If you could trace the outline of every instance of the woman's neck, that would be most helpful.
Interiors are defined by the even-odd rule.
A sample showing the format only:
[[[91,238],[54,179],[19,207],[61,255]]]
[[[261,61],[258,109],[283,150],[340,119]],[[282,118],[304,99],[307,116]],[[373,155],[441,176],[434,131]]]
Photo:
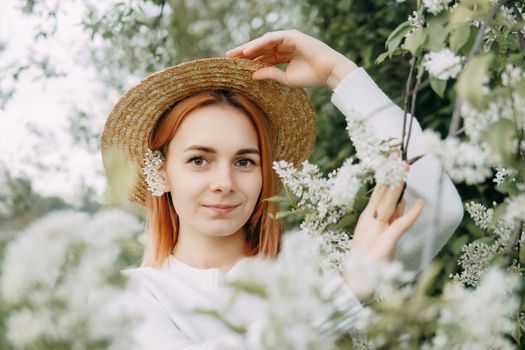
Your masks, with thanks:
[[[227,272],[234,266],[236,262],[245,257],[245,237],[244,228],[242,228],[234,234],[219,237],[187,232],[182,229],[179,232],[177,243],[172,252],[172,255],[182,262],[194,268],[203,269],[218,268]]]

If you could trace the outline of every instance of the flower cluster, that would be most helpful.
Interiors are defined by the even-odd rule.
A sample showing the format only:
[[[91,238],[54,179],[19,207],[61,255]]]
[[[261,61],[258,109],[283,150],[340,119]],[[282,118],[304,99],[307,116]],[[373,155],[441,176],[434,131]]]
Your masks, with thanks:
[[[357,332],[362,331],[363,322],[366,315],[361,305],[348,292],[341,279],[334,275],[324,272],[316,258],[320,241],[300,231],[287,233],[283,238],[282,250],[277,262],[259,258],[252,258],[245,262],[227,282],[234,290],[258,299],[264,305],[261,317],[255,322],[248,324],[234,324],[239,336],[235,338],[231,337],[223,349],[233,350],[296,349],[335,349],[335,341],[349,332]],[[232,301],[217,313],[213,313],[218,317],[226,319],[230,309],[236,302]]]
[[[493,182],[497,184],[498,185],[502,184],[505,179],[510,179],[510,181],[516,181],[515,175],[516,176],[517,175],[517,171],[515,169],[511,169],[502,167],[496,167],[496,173],[494,177]]]
[[[425,130],[422,138],[424,146],[425,152],[435,157],[439,160],[450,177],[457,182],[465,182],[468,184],[473,184],[482,182],[492,175],[492,167],[496,165],[498,160],[489,150],[485,144],[477,144],[466,142],[461,142],[457,137],[449,137],[444,140],[440,138],[439,134],[431,130]]]
[[[423,4],[429,12],[430,12],[435,15],[447,9],[451,0],[423,0]]]
[[[387,186],[396,186],[402,181],[406,180],[406,171],[404,162],[401,159],[391,155],[399,151],[400,145],[396,140],[379,140],[374,133],[366,123],[364,116],[354,114],[346,117],[347,124],[346,129],[353,144],[356,151],[356,155],[360,162],[364,173],[366,172],[374,177],[375,183]]]
[[[499,269],[490,269],[484,275],[477,289],[468,289],[459,284],[448,284],[445,288],[443,295],[446,302],[441,310],[438,320],[438,329],[433,340],[433,349],[442,349],[459,348],[470,349],[482,348],[499,349],[514,349],[514,345],[506,335],[514,332],[516,326],[513,320],[516,311],[519,305],[519,300],[516,293],[520,280],[518,276],[506,273]]]
[[[335,224],[344,212],[341,207],[335,203],[331,196],[331,182],[320,173],[320,169],[315,165],[311,164],[307,161],[304,161],[300,170],[296,169],[292,163],[281,160],[273,163],[273,168],[286,186],[297,198],[298,202],[295,207],[302,211],[309,212],[306,216],[305,221],[312,223],[316,229],[320,230],[330,224]],[[351,192],[355,191],[351,187],[347,187],[347,191]]]
[[[333,230],[328,227],[337,223],[343,215],[352,212],[354,201],[358,192],[363,185],[360,179],[364,176],[360,164],[353,164],[350,158],[340,169],[329,174],[328,178],[323,178],[318,167],[305,161],[299,171],[292,164],[285,161],[274,162],[274,168],[287,188],[297,198],[294,202],[294,212],[302,213],[305,217],[299,227],[312,238],[317,237],[322,238],[319,253],[323,257],[322,262],[325,269],[340,271],[343,257],[350,250],[350,234],[342,230]]]
[[[153,150],[148,149],[144,158],[144,163],[143,172],[149,191],[155,196],[162,196],[165,191],[165,185],[163,180],[161,176],[161,170],[163,162],[166,159],[160,150]]]
[[[406,37],[407,37],[412,33],[418,29],[423,28],[425,22],[424,15],[421,13],[417,11],[413,11],[411,15],[409,15],[408,20],[409,26],[410,24],[410,29],[405,36]]]
[[[423,64],[425,68],[431,76],[441,80],[447,80],[451,78],[456,78],[461,71],[462,67],[462,62],[463,58],[455,55],[450,49],[444,49],[437,52],[430,52],[425,55]]]
[[[462,247],[462,253],[458,261],[458,265],[462,268],[461,272],[450,276],[454,281],[464,283],[462,284],[477,287],[484,273],[486,272],[497,255],[503,253],[508,245],[511,234],[514,227],[504,218],[494,221],[494,210],[486,207],[479,203],[469,202],[465,206],[469,214],[477,226],[489,232],[488,241],[470,243]],[[520,263],[516,261],[516,269],[508,269],[513,270],[519,274],[521,267]]]
[[[523,193],[516,196],[508,197],[504,200],[507,206],[503,219],[511,226],[522,225],[525,221],[525,194]]]
[[[18,349],[53,349],[63,347],[74,349],[94,348],[96,344],[106,344],[108,349],[129,349],[131,344],[131,333],[138,316],[120,293],[125,282],[117,267],[122,265],[122,259],[141,246],[135,241],[141,225],[135,217],[122,211],[109,210],[100,212],[92,217],[87,214],[78,212],[58,212],[50,214],[34,223],[8,245],[0,281],[2,302],[7,306],[9,313],[6,323],[8,340]]]
[[[465,103],[461,110],[461,114],[463,118],[465,126],[465,133],[470,137],[472,141],[477,141],[489,127],[499,120],[503,120],[505,119],[516,123],[519,128],[525,127],[525,113],[523,109],[525,106],[525,98],[521,95],[517,93],[513,93],[508,97],[501,97],[489,102],[487,108],[482,111],[474,108]]]

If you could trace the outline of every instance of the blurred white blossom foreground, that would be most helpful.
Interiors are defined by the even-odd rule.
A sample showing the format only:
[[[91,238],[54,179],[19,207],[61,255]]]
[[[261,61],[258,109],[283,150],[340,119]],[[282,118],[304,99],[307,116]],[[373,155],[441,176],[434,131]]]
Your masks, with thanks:
[[[52,213],[35,222],[8,245],[0,279],[1,300],[8,312],[6,320],[7,338],[16,349],[129,349],[134,321],[139,319],[133,310],[119,294],[125,283],[119,269],[140,247],[137,238],[142,226],[136,217],[121,210],[104,210],[93,216],[85,213],[69,211]]]

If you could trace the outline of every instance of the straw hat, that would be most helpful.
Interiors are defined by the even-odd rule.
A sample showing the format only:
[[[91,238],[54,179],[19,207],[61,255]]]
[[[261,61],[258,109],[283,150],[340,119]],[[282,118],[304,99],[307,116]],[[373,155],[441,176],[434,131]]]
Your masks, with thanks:
[[[310,100],[302,88],[291,88],[278,82],[267,80],[255,80],[250,77],[256,69],[266,66],[264,63],[247,59],[215,58],[207,58],[188,62],[164,69],[147,77],[124,93],[113,108],[108,117],[101,138],[101,148],[103,159],[107,162],[108,149],[116,149],[125,152],[136,166],[142,169],[150,135],[161,115],[178,101],[201,91],[215,89],[229,89],[240,93],[252,100],[265,112],[269,120],[271,132],[274,137],[276,160],[285,160],[298,164],[309,157],[314,145],[316,134],[316,122],[315,113]],[[130,199],[144,207],[148,192],[144,175],[140,172]]]

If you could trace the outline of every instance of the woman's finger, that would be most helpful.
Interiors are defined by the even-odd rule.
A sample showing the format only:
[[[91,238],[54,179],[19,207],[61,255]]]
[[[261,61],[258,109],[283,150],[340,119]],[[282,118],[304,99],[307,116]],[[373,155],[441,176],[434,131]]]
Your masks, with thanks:
[[[242,58],[254,57],[254,55],[258,55],[263,52],[273,49],[277,45],[281,43],[284,39],[284,37],[281,33],[277,32],[269,32],[260,37],[227,52],[227,55],[231,57],[244,57]]]
[[[417,219],[421,213],[424,206],[424,201],[422,198],[418,198],[412,208],[404,215],[395,220],[389,227],[385,232],[386,235],[396,241],[409,229]]]
[[[263,37],[258,37],[260,38],[253,39],[232,49],[231,49],[226,52],[227,56],[231,57],[235,57],[243,55],[243,51],[250,45],[254,43],[256,41]]]
[[[406,202],[403,198],[397,205],[397,206],[395,211],[390,220],[390,224],[391,223],[404,214],[404,210],[406,205]]]
[[[378,184],[377,183],[371,195],[367,205],[364,210],[365,211],[372,213],[375,211],[381,200],[386,190],[386,187],[382,185]]]
[[[252,78],[258,80],[273,80],[281,83],[289,86],[289,82],[287,80],[285,72],[279,68],[275,66],[267,66],[257,70],[252,74]]]
[[[246,58],[261,61],[265,63],[271,64],[274,65],[284,63],[288,63],[292,60],[290,55],[286,55],[280,54],[276,52],[267,52],[269,53],[265,53],[258,55],[254,55],[254,57],[244,57]]]
[[[396,209],[398,202],[399,197],[403,188],[404,183],[401,183],[394,187],[388,187],[383,196],[376,210],[377,212],[377,218],[383,221],[388,221],[392,216]]]

